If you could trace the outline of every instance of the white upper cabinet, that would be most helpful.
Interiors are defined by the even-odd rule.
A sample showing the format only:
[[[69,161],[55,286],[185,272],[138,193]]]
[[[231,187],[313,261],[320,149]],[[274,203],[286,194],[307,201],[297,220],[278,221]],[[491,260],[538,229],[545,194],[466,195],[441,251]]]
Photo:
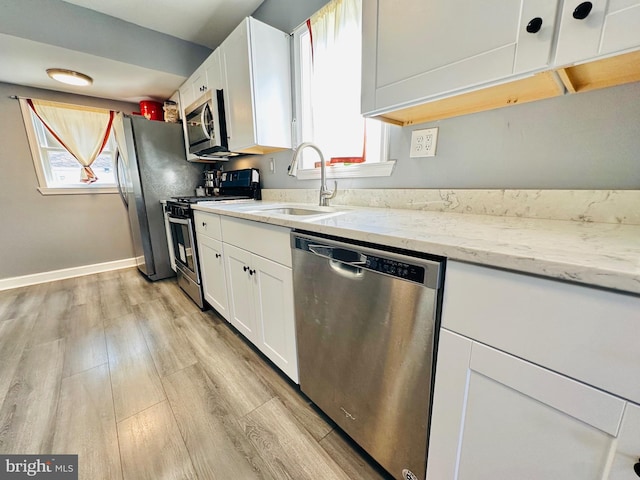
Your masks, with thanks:
[[[576,0],[565,0],[562,11],[555,65],[560,66],[593,59],[601,56],[636,48],[640,45],[640,0],[595,0],[583,2]]]
[[[210,56],[202,66],[206,79],[206,86],[203,91],[203,93],[210,91],[214,92],[219,89],[223,89],[224,87],[222,70],[220,50],[216,49]]]
[[[182,118],[187,107],[207,92],[223,91],[228,143],[229,150],[233,152],[261,154],[292,147],[291,132],[292,115],[289,35],[248,16],[189,78],[179,89]],[[197,158],[187,152],[188,159]]]
[[[558,0],[492,0],[481,2],[473,2],[466,0],[445,0],[400,2],[393,0],[363,1],[363,88],[362,111],[369,114],[398,106],[405,106],[434,97],[508,77],[514,74],[544,69],[549,64]]]
[[[371,0],[363,3],[362,114],[398,124],[407,125],[451,117],[572,93],[640,81],[640,0],[489,0],[481,2],[466,0]]]
[[[229,147],[231,151],[246,153],[263,153],[291,147],[291,109],[290,60],[289,35],[248,16],[227,38],[220,47],[227,131]]]

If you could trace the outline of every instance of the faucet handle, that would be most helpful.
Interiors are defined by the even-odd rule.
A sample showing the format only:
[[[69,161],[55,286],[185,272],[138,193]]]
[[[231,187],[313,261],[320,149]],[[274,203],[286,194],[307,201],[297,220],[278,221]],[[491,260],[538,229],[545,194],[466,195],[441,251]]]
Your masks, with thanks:
[[[337,187],[337,181],[334,181],[334,189],[329,191],[327,191],[328,196],[325,198],[332,199],[336,196],[338,188]]]
[[[328,206],[328,201],[336,196],[337,192],[337,181],[334,181],[334,190],[328,190],[325,184],[321,185],[320,192],[320,199],[319,206]]]

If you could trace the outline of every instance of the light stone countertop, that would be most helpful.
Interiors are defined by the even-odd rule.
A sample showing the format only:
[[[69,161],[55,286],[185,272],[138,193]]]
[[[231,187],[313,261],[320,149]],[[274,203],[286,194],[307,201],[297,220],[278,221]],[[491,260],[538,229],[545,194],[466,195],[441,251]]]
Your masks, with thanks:
[[[640,226],[509,217],[441,212],[420,211],[400,209],[335,206],[337,212],[314,216],[291,216],[261,210],[279,207],[320,208],[314,205],[277,202],[256,201],[241,203],[202,202],[192,207],[197,210],[313,232],[326,234],[431,254],[457,260],[571,281],[640,295]]]

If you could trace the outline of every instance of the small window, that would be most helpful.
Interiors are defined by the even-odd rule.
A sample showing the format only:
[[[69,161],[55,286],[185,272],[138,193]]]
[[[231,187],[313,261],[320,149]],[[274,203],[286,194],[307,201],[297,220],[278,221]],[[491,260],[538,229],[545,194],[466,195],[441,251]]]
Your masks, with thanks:
[[[83,167],[78,161],[45,126],[43,122],[27,104],[25,100],[20,99],[27,134],[29,139],[40,192],[46,194],[116,193],[115,162],[116,146],[112,128],[102,150],[90,166],[96,178],[89,183],[83,179]],[[70,105],[64,105],[68,111]]]
[[[389,126],[377,120],[363,118],[360,112],[361,65],[361,0],[333,0],[314,15],[294,32],[294,45],[296,84],[296,143],[312,142],[318,145],[323,152],[329,177],[358,177],[390,175],[395,162],[388,160],[388,142]],[[313,149],[306,149],[298,166],[297,177],[303,179],[319,176],[320,158]]]

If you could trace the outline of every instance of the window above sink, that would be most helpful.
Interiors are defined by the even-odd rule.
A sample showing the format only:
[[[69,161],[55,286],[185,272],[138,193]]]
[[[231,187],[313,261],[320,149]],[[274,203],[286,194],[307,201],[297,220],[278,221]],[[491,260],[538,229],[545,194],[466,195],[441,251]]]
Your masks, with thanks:
[[[374,119],[365,119],[360,113],[361,67],[361,49],[362,41],[361,20],[362,0],[333,0],[294,31],[295,109],[295,124],[294,140],[298,145],[304,142],[314,142],[324,151],[328,178],[337,178],[390,176],[396,162],[388,158],[388,144],[389,130],[394,127]],[[303,152],[296,175],[300,179],[311,179],[320,178],[320,159],[311,149]]]

